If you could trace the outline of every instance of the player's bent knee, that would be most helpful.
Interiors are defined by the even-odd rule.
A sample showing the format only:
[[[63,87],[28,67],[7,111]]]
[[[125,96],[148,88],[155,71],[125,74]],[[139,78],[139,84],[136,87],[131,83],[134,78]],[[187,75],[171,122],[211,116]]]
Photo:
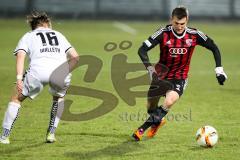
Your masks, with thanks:
[[[58,102],[63,101],[64,101],[64,97],[53,96],[53,100],[56,101],[60,101]]]
[[[24,95],[20,94],[15,94],[11,97],[11,101],[19,104],[25,100],[26,98]]]
[[[64,97],[60,97],[58,100],[58,102],[63,102],[64,101]]]
[[[12,96],[10,101],[18,104],[21,104],[21,102],[18,98],[17,96],[13,96],[13,98]]]
[[[164,106],[168,108],[169,108],[178,100],[171,99],[167,99],[166,101],[165,99]]]
[[[170,108],[172,105],[176,103],[176,102],[179,98],[179,96],[177,92],[173,91],[170,91],[172,92],[167,93],[167,95],[163,105],[166,107]]]

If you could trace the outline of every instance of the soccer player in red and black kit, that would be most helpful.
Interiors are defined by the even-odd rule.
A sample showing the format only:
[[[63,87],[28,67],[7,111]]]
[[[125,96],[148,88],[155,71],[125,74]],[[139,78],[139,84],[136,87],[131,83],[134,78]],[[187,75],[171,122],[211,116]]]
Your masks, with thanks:
[[[165,120],[164,117],[168,112],[171,107],[180,97],[182,95],[187,83],[187,80],[190,63],[193,52],[196,45],[202,46],[212,51],[216,64],[215,73],[216,71],[216,77],[220,85],[223,85],[225,80],[227,79],[227,75],[224,73],[223,68],[221,64],[221,57],[220,52],[218,48],[212,39],[204,34],[200,31],[196,29],[188,28],[187,26],[188,18],[188,10],[184,7],[176,7],[172,12],[171,20],[171,24],[166,26],[166,27],[158,30],[143,43],[138,52],[139,55],[149,73],[150,77],[152,81],[150,88],[148,92],[148,100],[147,107],[149,118],[134,132],[133,137],[137,140],[141,140],[142,137],[145,131],[150,127],[147,134],[149,138],[153,137],[161,126],[165,124]],[[161,95],[156,96],[152,96],[152,87],[160,81],[167,82],[172,86],[171,88],[166,90],[164,93],[165,98],[162,105],[158,107],[159,100]],[[158,63],[154,67],[150,62],[148,57],[147,52],[157,45],[161,46],[160,47],[160,59]],[[167,69],[166,73],[162,76],[160,72],[162,67],[160,66],[165,66]]]

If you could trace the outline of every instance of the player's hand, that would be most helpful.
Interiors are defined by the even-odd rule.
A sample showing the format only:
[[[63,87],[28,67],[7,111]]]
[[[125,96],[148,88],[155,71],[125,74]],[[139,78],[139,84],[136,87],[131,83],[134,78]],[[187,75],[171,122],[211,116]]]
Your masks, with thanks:
[[[23,81],[21,80],[17,80],[16,85],[16,86],[18,93],[22,93],[23,85]]]
[[[154,67],[152,66],[148,66],[147,68],[151,81],[155,82],[159,81],[157,73]]]
[[[217,77],[218,82],[220,85],[224,85],[224,83],[227,78],[227,76],[223,69],[223,67],[216,67],[215,69],[216,75],[216,79]]]

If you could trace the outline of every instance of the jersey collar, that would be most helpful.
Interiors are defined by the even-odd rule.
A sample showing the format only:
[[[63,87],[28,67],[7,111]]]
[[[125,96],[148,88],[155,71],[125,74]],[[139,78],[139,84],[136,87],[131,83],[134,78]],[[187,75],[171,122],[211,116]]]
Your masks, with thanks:
[[[52,30],[49,28],[43,27],[39,27],[34,30]]]
[[[183,38],[185,36],[187,29],[187,27],[185,27],[185,30],[181,36],[180,34],[180,36],[175,33],[171,25],[171,30],[175,37],[179,39]]]

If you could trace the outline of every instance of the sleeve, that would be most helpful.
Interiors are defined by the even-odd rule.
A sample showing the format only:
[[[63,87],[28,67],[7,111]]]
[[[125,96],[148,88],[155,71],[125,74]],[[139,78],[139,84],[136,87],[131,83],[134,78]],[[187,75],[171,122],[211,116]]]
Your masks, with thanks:
[[[160,44],[163,38],[163,30],[162,29],[158,30],[146,40],[145,40],[140,48],[139,47],[138,54],[146,68],[151,65],[150,61],[149,60],[148,54],[147,52],[153,48],[158,44]]]
[[[16,47],[13,53],[15,56],[19,50],[23,50],[25,53],[29,53],[29,49],[28,40],[29,37],[27,32],[19,41],[17,46]]]
[[[197,44],[198,44],[208,49],[209,50],[211,50],[214,56],[215,61],[216,65],[216,67],[220,67],[221,65],[221,55],[219,50],[217,46],[212,39],[204,34],[200,31],[197,31],[198,35],[197,33]]]
[[[163,36],[162,35],[163,29],[160,29],[158,30],[146,40],[143,42],[143,45],[149,50],[153,48],[158,44],[160,44],[161,41]]]
[[[66,54],[71,47],[72,49],[72,46],[68,40],[67,40],[65,36],[60,33],[59,33],[61,37],[62,42],[61,45],[63,46],[61,46],[65,52]]]

